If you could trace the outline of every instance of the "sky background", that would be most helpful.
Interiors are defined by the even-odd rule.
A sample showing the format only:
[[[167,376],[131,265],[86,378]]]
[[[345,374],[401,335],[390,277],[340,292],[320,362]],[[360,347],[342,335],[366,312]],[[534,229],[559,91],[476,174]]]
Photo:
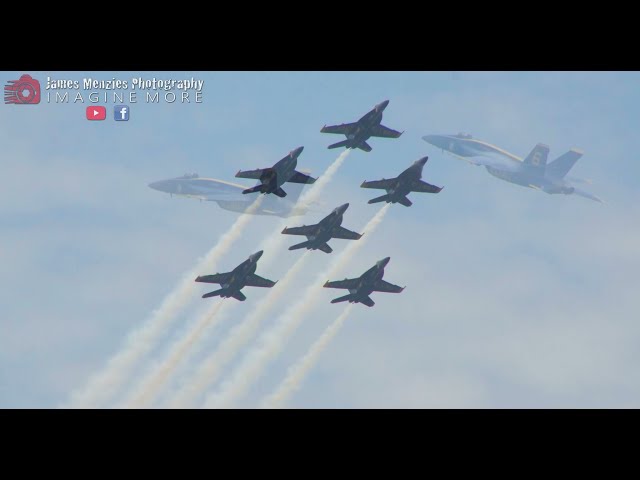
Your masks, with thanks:
[[[353,151],[324,193],[320,211],[289,219],[288,226],[316,223],[338,205],[351,202],[342,226],[359,232],[380,206],[365,203],[379,193],[359,188],[361,181],[394,177],[418,158],[429,155],[422,180],[445,187],[439,195],[411,193],[412,208],[394,204],[381,225],[346,264],[339,278],[358,276],[380,259],[391,256],[384,279],[408,288],[399,295],[374,293],[375,308],[356,305],[346,323],[288,405],[292,407],[366,408],[640,407],[640,314],[640,199],[639,72],[28,72],[43,84],[48,74],[53,78],[195,78],[205,80],[202,104],[143,104],[132,104],[129,122],[114,122],[111,102],[107,104],[107,121],[86,121],[84,103],[21,105],[0,105],[0,138],[3,187],[0,192],[0,408],[59,407],[117,352],[127,334],[141,325],[181,278],[233,223],[237,215],[209,202],[171,197],[146,186],[151,182],[192,172],[233,182],[236,170],[269,167],[296,146],[305,146],[298,166],[318,177],[341,152],[325,148],[345,137],[319,133],[323,125],[355,121],[382,100],[390,99],[382,124],[406,133],[398,140],[371,138],[372,152]],[[576,196],[549,195],[498,180],[482,169],[445,154],[420,139],[424,134],[467,132],[524,158],[539,141],[550,146],[549,162],[574,146],[585,151],[570,175],[594,180],[586,189],[607,201],[604,205]],[[238,407],[254,407],[279,384],[288,369],[345,307],[328,303],[342,292],[319,287],[320,302]],[[258,249],[259,239],[280,225],[278,217],[256,217],[215,271],[229,271]],[[247,298],[203,342],[182,375],[224,338],[224,334],[265,298],[265,290],[246,288]],[[315,250],[297,283],[271,313],[273,321],[326,264],[327,256]],[[190,323],[206,301],[204,284],[154,353],[154,359]],[[256,273],[277,281],[302,253],[285,249],[267,254],[277,260]],[[26,72],[1,72],[2,85]],[[331,240],[336,256],[348,241]]]

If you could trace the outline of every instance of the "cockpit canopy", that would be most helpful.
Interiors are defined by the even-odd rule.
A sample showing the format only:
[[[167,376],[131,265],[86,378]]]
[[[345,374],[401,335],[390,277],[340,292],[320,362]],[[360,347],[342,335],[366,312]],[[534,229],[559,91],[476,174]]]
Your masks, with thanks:
[[[190,179],[199,178],[199,175],[196,173],[185,173],[182,178],[186,179]]]
[[[455,137],[463,139],[471,139],[472,137],[473,136],[467,133],[461,132],[456,135],[455,136]]]

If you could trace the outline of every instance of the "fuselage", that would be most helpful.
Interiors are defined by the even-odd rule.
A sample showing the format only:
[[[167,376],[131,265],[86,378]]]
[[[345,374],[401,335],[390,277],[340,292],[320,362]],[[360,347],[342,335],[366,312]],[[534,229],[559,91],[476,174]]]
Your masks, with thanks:
[[[262,255],[262,251],[250,256],[249,258],[232,270],[231,275],[227,283],[221,284],[221,289],[227,290],[219,296],[229,298],[232,292],[239,291],[246,286],[246,279],[248,275],[255,273],[257,266],[257,262]]]
[[[441,149],[462,157],[487,156],[498,156],[508,160],[521,162],[522,158],[496,146],[474,138],[470,134],[461,133],[454,135],[426,135],[421,138],[427,142]]]
[[[212,178],[201,178],[196,173],[180,177],[158,181],[149,184],[149,188],[173,195],[215,202],[222,208],[231,211],[242,213],[246,211],[248,207],[256,200],[241,193],[247,186]],[[283,198],[275,196],[267,196],[256,210],[252,208],[251,213],[258,215],[272,215],[284,217],[305,214],[304,209],[293,209],[297,197]]]
[[[400,174],[393,185],[386,191],[391,197],[392,203],[396,203],[398,200],[403,198],[411,192],[411,187],[412,183],[421,179],[423,168],[427,160],[427,156],[415,162]]]
[[[346,135],[349,141],[350,139],[349,148],[355,148],[363,142],[367,140],[371,137],[372,128],[378,125],[380,125],[383,117],[383,113],[389,102],[387,99],[385,101],[377,105],[370,111],[363,116],[357,121],[354,129]]]
[[[502,180],[515,184],[528,187],[535,187],[548,193],[573,194],[574,188],[563,179],[550,175],[546,168],[524,163],[522,158],[496,146],[480,140],[472,138],[471,135],[461,133],[456,135],[428,135],[421,137],[427,142],[446,151],[458,156],[467,158],[474,157],[486,157],[499,159],[505,165],[484,165],[485,169],[493,176]]]
[[[377,263],[363,274],[361,275],[355,288],[349,290],[350,294],[352,294],[353,298],[350,303],[358,302],[362,299],[364,299],[374,292],[374,286],[377,281],[382,279],[384,275],[384,269],[390,260],[389,256]]]
[[[335,209],[326,217],[319,222],[318,227],[318,231],[316,235],[308,238],[313,248],[322,245],[327,242],[332,238],[332,232],[336,227],[340,226],[343,220],[343,215],[349,205],[348,203]]]

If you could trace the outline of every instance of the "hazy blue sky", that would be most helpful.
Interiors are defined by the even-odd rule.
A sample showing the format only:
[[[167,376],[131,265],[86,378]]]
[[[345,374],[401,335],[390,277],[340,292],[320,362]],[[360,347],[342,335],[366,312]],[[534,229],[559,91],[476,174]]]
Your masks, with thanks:
[[[0,407],[55,407],[61,404],[115,353],[128,333],[143,323],[177,282],[232,224],[237,215],[208,202],[170,197],[147,187],[147,183],[192,172],[232,181],[236,170],[269,166],[300,144],[305,147],[298,166],[319,176],[341,151],[325,148],[344,137],[319,133],[322,125],[354,121],[385,98],[391,100],[382,123],[406,133],[399,139],[371,139],[372,152],[353,151],[324,195],[324,211],[290,219],[289,226],[314,223],[340,203],[351,202],[343,225],[358,232],[379,207],[365,203],[377,193],[359,188],[360,182],[394,176],[420,157],[429,155],[423,180],[446,188],[439,195],[411,194],[412,208],[394,205],[380,227],[344,268],[344,276],[356,277],[383,257],[391,256],[384,279],[408,287],[400,295],[374,294],[375,308],[358,305],[289,405],[298,407],[640,407],[640,296],[640,198],[639,73],[603,72],[241,72],[28,72],[43,83],[46,78],[195,78],[204,80],[202,104],[132,104],[129,122],[113,122],[113,103],[107,103],[107,121],[86,121],[84,104],[0,105],[0,136],[3,187],[0,191]],[[550,145],[550,161],[575,146],[585,152],[570,174],[595,181],[585,188],[606,200],[605,206],[576,196],[549,195],[497,180],[485,171],[447,155],[421,140],[422,134],[466,132],[524,157],[538,141]],[[322,300],[241,404],[252,408],[279,383],[288,369],[344,307],[328,303],[339,291],[318,289]],[[280,219],[257,216],[216,271],[229,271],[257,249],[257,237],[270,234]],[[262,289],[246,289],[247,300],[200,347],[204,353],[213,350],[225,333],[265,297]],[[278,280],[302,252],[264,252],[280,260],[256,273]],[[167,341],[181,331],[203,304],[204,287],[197,289],[187,312],[154,354],[160,356]],[[307,271],[299,277],[302,286],[313,280],[328,258],[314,251]],[[2,85],[26,72],[2,72]],[[333,240],[334,256],[344,249],[346,241]],[[273,316],[287,307],[282,301]]]

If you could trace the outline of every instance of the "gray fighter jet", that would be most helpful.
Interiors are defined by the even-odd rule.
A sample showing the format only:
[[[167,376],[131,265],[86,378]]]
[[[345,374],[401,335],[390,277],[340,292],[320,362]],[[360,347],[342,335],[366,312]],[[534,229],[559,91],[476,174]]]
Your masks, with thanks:
[[[374,306],[375,302],[368,296],[373,292],[401,293],[405,287],[399,287],[383,280],[384,273],[384,269],[390,260],[390,256],[378,261],[377,263],[358,278],[350,279],[346,279],[339,281],[328,281],[324,284],[324,288],[329,288],[348,289],[350,293],[347,295],[333,299],[330,303],[336,303],[348,301],[351,303],[362,303],[370,307]]]
[[[470,135],[461,133],[456,135],[428,135],[421,137],[427,142],[476,166],[484,166],[491,175],[508,182],[539,190],[549,194],[574,194],[603,203],[600,198],[575,186],[578,183],[590,183],[589,181],[567,176],[568,172],[582,156],[583,152],[574,148],[547,164],[549,148],[546,144],[538,143],[524,160],[519,157],[486,142],[475,139]]]
[[[243,194],[258,192],[265,194],[272,193],[280,197],[284,197],[288,194],[280,187],[286,182],[309,184],[315,183],[316,179],[295,170],[297,166],[297,159],[305,147],[301,146],[293,150],[285,157],[277,162],[274,166],[269,168],[246,171],[239,171],[235,176],[239,178],[247,178],[260,180],[260,184],[248,189],[243,190]]]
[[[369,153],[372,149],[370,145],[365,142],[372,136],[376,137],[397,138],[401,136],[403,132],[399,132],[385,126],[381,125],[383,112],[389,103],[389,100],[385,100],[376,106],[356,122],[330,126],[325,126],[321,129],[321,133],[342,134],[348,138],[343,141],[330,145],[329,149],[344,147],[352,149],[358,148]]]
[[[306,235],[307,241],[289,247],[289,251],[303,248],[312,249],[318,249],[326,253],[330,253],[334,250],[326,243],[332,238],[355,240],[359,240],[363,235],[347,229],[341,226],[344,213],[349,206],[349,202],[336,208],[327,216],[317,224],[307,226],[287,228],[283,229],[282,234],[299,235]]]
[[[385,189],[387,194],[367,201],[370,204],[386,201],[388,203],[399,203],[407,207],[411,206],[412,202],[406,196],[411,192],[434,193],[439,193],[443,187],[438,187],[425,182],[421,180],[423,168],[429,157],[423,157],[415,162],[408,168],[401,173],[398,177],[376,181],[366,181],[361,184],[361,188]]]
[[[276,196],[267,196],[257,209],[253,207],[255,199],[242,194],[246,186],[214,178],[200,177],[196,172],[179,177],[156,181],[149,184],[152,189],[178,196],[214,202],[224,209],[235,212],[259,215],[271,215],[285,217],[302,215],[311,209],[311,205],[297,205],[297,201],[305,185],[293,184],[288,189],[290,194],[285,198],[280,198]]]
[[[240,301],[246,300],[246,297],[240,290],[246,286],[255,287],[271,288],[277,283],[259,276],[255,274],[257,263],[264,251],[259,251],[249,256],[249,258],[239,265],[233,271],[226,273],[218,273],[211,275],[199,276],[194,280],[197,282],[219,284],[223,287],[218,290],[210,292],[201,297],[206,298],[216,296],[220,296],[224,298],[228,298],[232,297]]]

